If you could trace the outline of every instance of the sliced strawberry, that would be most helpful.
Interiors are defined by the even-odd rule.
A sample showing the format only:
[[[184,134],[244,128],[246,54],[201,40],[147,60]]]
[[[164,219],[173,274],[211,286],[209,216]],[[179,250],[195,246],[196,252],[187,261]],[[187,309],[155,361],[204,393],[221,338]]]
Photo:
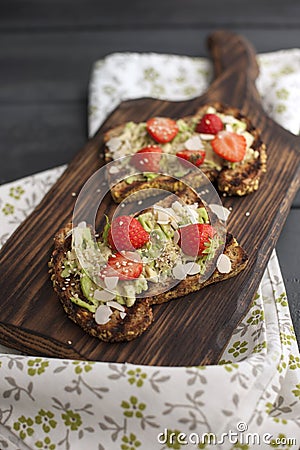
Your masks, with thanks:
[[[245,137],[236,133],[230,132],[225,130],[218,133],[211,143],[213,149],[215,153],[224,159],[231,162],[239,162],[243,160],[245,156],[246,150],[246,141]]]
[[[149,233],[144,229],[138,220],[130,216],[118,216],[112,223],[108,235],[108,242],[111,248],[118,251],[125,250],[132,250],[140,248],[149,241],[150,237]]]
[[[103,268],[100,273],[100,277],[103,279],[106,277],[117,277],[121,280],[130,280],[138,278],[141,274],[143,269],[143,265],[141,261],[140,257],[137,253],[127,252],[123,252],[121,253],[117,253],[111,256],[108,260],[107,264]]]
[[[203,164],[205,157],[205,150],[183,150],[176,153],[176,156],[182,159],[183,166],[186,160],[190,162],[198,167]]]
[[[131,162],[136,168],[142,172],[157,172],[159,169],[159,165],[161,157],[163,150],[158,146],[152,146],[148,145],[150,146],[145,147],[140,150],[131,158]]]
[[[222,121],[218,115],[214,114],[205,114],[197,125],[196,128],[196,132],[206,134],[216,134],[220,131],[224,129],[224,126]]]
[[[196,257],[197,256],[201,256],[206,248],[205,244],[209,243],[210,239],[214,236],[214,230],[212,226],[208,224],[190,224],[179,229],[180,238],[178,243],[184,253],[187,255]]]
[[[156,142],[161,143],[166,143],[171,141],[177,134],[179,130],[176,121],[166,117],[155,117],[150,119],[146,122],[146,126],[147,130],[150,135]]]

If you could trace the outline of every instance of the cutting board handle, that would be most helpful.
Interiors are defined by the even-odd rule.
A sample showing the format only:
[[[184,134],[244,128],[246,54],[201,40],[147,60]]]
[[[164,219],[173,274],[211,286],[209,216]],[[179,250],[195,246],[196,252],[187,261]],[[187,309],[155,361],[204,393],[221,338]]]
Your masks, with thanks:
[[[207,42],[210,51],[213,58],[215,78],[219,77],[223,72],[228,71],[236,75],[240,76],[243,74],[255,81],[259,73],[259,69],[257,64],[255,51],[252,45],[243,37],[227,30],[218,30],[209,35]]]
[[[250,43],[243,37],[227,30],[218,30],[209,35],[207,42],[213,61],[215,78],[207,92],[210,101],[214,99],[229,106],[236,107],[246,114],[249,108],[245,104],[251,97],[251,108],[257,109],[262,112],[261,100],[255,85],[255,81],[259,73],[259,70],[254,49]]]

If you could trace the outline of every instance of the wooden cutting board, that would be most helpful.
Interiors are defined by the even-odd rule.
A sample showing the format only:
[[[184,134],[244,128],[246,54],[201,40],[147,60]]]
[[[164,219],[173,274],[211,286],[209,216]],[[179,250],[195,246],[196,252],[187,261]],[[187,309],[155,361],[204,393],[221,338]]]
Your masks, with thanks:
[[[66,171],[31,215],[17,230],[1,250],[0,257],[1,278],[0,285],[1,298],[0,309],[0,339],[1,343],[32,354],[64,358],[85,359],[155,365],[185,366],[216,363],[234,330],[249,308],[269,258],[281,231],[300,181],[300,138],[292,135],[273,122],[264,112],[255,85],[258,70],[254,52],[250,44],[240,36],[227,31],[217,31],[210,36],[208,42],[215,68],[215,79],[204,95],[190,101],[178,102],[162,101],[145,98],[121,103],[95,135],[70,163]],[[141,121],[155,115],[168,116],[176,118],[192,114],[203,104],[217,101],[238,108],[253,121],[254,125],[262,130],[262,137],[268,148],[268,173],[263,177],[259,191],[244,198],[224,198],[224,206],[233,208],[228,227],[249,254],[249,264],[245,271],[234,278],[206,288],[176,301],[154,307],[155,322],[141,337],[129,343],[108,344],[90,337],[66,317],[60,304],[52,289],[47,266],[55,232],[71,218],[75,200],[71,192],[79,192],[84,183],[102,164],[99,156],[103,148],[103,134],[107,129],[129,120]],[[108,209],[112,202],[109,195],[105,201]]]

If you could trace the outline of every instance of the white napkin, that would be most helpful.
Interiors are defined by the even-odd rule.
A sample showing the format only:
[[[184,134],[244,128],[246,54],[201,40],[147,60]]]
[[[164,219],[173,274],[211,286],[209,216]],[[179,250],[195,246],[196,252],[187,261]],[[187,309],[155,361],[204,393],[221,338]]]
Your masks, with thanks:
[[[203,433],[212,433],[213,448],[232,449],[258,449],[274,447],[281,449],[298,449],[300,441],[300,358],[290,316],[284,287],[276,255],[273,253],[256,297],[248,314],[236,330],[222,357],[221,365],[189,368],[174,368],[83,362],[13,355],[14,350],[0,356],[0,391],[2,396],[0,404],[0,448],[25,448],[118,449],[206,448]],[[153,54],[113,54],[95,64],[90,85],[89,127],[91,136],[111,110],[123,99],[150,96],[174,100],[181,100],[201,94],[206,88],[212,73],[210,62],[205,59]],[[266,109],[275,120],[294,133],[298,133],[300,126],[300,50],[290,50],[258,56],[261,72],[257,83]],[[65,168],[55,169],[0,187],[0,240],[2,244],[39,202]]]

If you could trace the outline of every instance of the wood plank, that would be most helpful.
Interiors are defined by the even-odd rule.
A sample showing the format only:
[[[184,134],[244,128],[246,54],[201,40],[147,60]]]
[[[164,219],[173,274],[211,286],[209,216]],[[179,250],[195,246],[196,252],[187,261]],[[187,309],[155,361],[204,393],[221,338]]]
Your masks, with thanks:
[[[31,174],[69,162],[86,140],[86,102],[67,102],[60,104],[47,104],[41,103],[13,105],[0,105],[0,119],[1,123],[0,132],[0,156],[1,160],[0,169],[0,183],[11,181]]]
[[[126,3],[116,0],[96,2],[92,0],[73,0],[71,9],[69,0],[59,1],[61,0],[28,1],[16,0],[12,2],[8,0],[1,0],[0,29],[24,29],[29,30],[53,28],[67,30],[75,28],[108,27],[120,28],[125,27],[145,28],[145,26],[158,27],[172,26],[177,28],[181,25],[196,26],[218,26],[226,24],[233,26],[249,24],[253,26],[263,25],[265,27],[278,25],[279,27],[300,25],[300,6],[298,2],[287,0],[283,6],[282,2],[265,0],[248,2],[242,2],[238,0],[226,0],[226,7],[220,4],[220,0],[211,0],[205,3],[194,0],[171,0],[144,2],[130,1]]]
[[[19,103],[41,101],[59,102],[64,100],[68,101],[76,99],[85,100],[87,96],[87,89],[90,71],[93,63],[98,59],[113,52],[124,52],[128,51],[170,53],[192,56],[208,56],[204,43],[208,33],[212,31],[212,27],[198,29],[187,28],[172,30],[168,29],[154,30],[133,30],[122,31],[118,30],[108,31],[81,32],[29,33],[5,33],[1,34],[0,59],[0,103],[14,102]],[[240,31],[252,42],[258,52],[263,52],[299,46],[299,31],[279,29],[275,32],[264,28],[258,29],[244,28]]]
[[[248,309],[272,250],[275,245],[299,183],[300,157],[299,140],[264,116],[254,84],[256,69],[251,49],[237,36],[225,33],[216,33],[214,37],[212,49],[219,77],[204,96],[193,101],[174,103],[145,99],[123,103],[108,120],[96,136],[73,160],[68,169],[37,209],[1,250],[0,262],[6,278],[0,281],[0,290],[3,296],[1,307],[0,339],[13,339],[13,345],[24,350],[56,356],[68,356],[115,361],[128,361],[145,364],[172,365],[191,365],[216,362],[238,322]],[[180,301],[157,306],[155,310],[155,322],[148,332],[135,341],[124,344],[103,344],[88,336],[66,318],[61,309],[49,283],[46,264],[50,254],[53,234],[66,221],[70,219],[74,202],[71,192],[78,190],[100,164],[98,156],[105,129],[128,120],[143,120],[150,114],[181,116],[192,113],[200,104],[218,100],[242,109],[262,131],[262,137],[272,151],[268,175],[263,178],[261,188],[257,193],[244,198],[226,198],[225,205],[233,207],[229,227],[249,253],[249,263],[245,271],[235,278],[205,289]],[[16,247],[21,258],[16,259]],[[285,166],[280,163],[284,154]],[[172,321],[174,327],[166,327]],[[48,338],[49,348],[44,346]],[[68,346],[68,339],[74,343]],[[247,97],[243,96],[247,87]]]

